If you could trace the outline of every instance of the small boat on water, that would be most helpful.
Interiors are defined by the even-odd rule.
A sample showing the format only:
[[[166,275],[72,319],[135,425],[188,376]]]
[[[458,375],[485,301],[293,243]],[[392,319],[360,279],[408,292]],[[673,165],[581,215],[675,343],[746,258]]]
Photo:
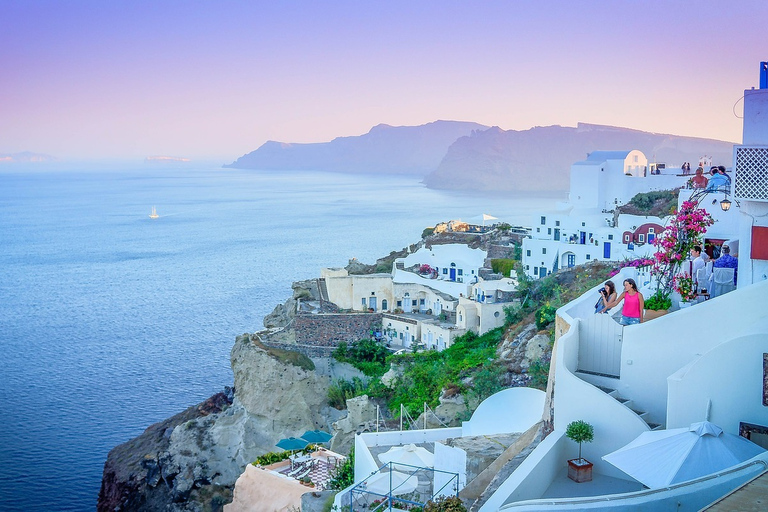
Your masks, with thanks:
[[[152,213],[148,216],[152,219],[160,218],[158,217],[160,216],[156,213],[156,209],[155,206],[153,206],[151,212]]]

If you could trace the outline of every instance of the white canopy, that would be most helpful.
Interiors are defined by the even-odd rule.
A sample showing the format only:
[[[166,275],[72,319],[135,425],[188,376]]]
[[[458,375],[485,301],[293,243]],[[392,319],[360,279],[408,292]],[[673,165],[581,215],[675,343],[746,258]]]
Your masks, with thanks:
[[[396,469],[406,471],[416,469],[413,467],[434,467],[434,455],[424,448],[416,446],[414,443],[402,446],[396,446],[391,448],[386,452],[379,455],[379,460],[383,463],[400,463],[392,465]],[[401,464],[408,465],[403,467]]]
[[[365,480],[365,490],[380,495],[389,495],[391,490],[392,496],[407,494],[414,491],[417,487],[418,483],[417,477],[396,471],[391,471],[387,472],[381,472]]]
[[[752,458],[764,452],[762,448],[743,437],[723,432],[721,428],[707,421],[693,424],[687,428],[644,432],[629,444],[601,458],[631,476],[651,489],[660,488],[701,477],[723,470]]]

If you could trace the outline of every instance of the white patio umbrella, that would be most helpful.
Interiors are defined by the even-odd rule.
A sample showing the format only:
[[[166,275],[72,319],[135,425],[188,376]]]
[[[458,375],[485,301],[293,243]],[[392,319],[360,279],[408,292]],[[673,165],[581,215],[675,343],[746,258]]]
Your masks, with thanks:
[[[726,433],[719,427],[707,421],[692,424],[690,427],[665,430],[644,432],[627,445],[602,457],[603,459],[650,488],[655,489],[690,480],[720,471],[750,459],[765,451],[761,447],[742,437]]]
[[[386,495],[390,494],[394,496],[406,494],[410,493],[416,490],[418,483],[418,479],[414,476],[396,471],[390,471],[388,472],[381,472],[372,476],[365,481],[365,489],[366,491],[382,495]]]
[[[414,443],[401,446],[396,446],[391,448],[386,452],[379,455],[378,457],[380,461],[386,464],[392,462],[394,469],[406,471],[415,469],[407,466],[424,467],[434,468],[434,455],[424,448],[416,446]]]

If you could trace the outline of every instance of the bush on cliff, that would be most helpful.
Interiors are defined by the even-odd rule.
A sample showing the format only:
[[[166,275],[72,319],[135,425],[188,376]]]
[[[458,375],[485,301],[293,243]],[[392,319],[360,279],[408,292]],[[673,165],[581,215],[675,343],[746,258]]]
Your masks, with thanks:
[[[348,344],[342,341],[333,353],[333,357],[340,362],[346,362],[352,365],[361,371],[366,375],[372,377],[377,377],[382,375],[387,371],[386,360],[390,352],[382,343],[369,339],[364,339]]]

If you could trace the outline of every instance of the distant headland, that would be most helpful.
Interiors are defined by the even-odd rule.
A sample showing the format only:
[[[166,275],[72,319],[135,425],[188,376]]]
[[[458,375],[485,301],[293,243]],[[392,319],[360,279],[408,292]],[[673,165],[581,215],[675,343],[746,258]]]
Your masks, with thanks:
[[[436,189],[490,191],[550,191],[567,190],[571,163],[585,158],[588,152],[599,150],[612,150],[630,147],[638,149],[655,161],[677,165],[692,154],[712,155],[714,161],[727,162],[732,159],[732,142],[647,132],[626,128],[580,123],[575,127],[552,126],[536,127],[526,130],[504,130],[471,122],[437,121],[419,126],[401,126],[377,125],[361,136],[339,137],[328,142],[307,144],[270,141],[223,167],[260,170],[307,170],[363,174],[394,174],[420,177],[428,187]]]

